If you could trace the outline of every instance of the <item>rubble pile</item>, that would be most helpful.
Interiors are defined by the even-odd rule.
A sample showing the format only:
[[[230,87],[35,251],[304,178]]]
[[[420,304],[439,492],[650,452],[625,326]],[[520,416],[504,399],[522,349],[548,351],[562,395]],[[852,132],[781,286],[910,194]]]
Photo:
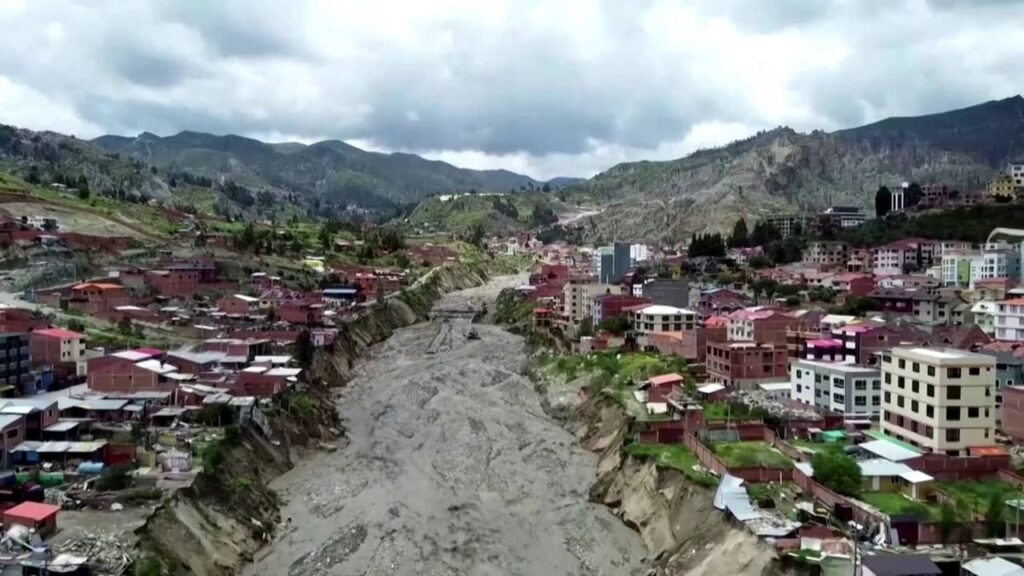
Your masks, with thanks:
[[[89,559],[90,568],[94,574],[102,574],[117,575],[126,574],[131,562],[134,545],[112,536],[98,533],[92,536],[80,538],[68,541],[54,547],[54,553],[72,554],[76,556],[83,556]]]

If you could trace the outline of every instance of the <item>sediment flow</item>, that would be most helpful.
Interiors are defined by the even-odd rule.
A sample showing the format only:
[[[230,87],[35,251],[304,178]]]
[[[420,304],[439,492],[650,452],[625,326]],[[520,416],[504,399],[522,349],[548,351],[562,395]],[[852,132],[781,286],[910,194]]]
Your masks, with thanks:
[[[595,477],[596,457],[577,446],[575,438],[546,416],[531,382],[520,374],[527,357],[522,339],[491,325],[472,325],[466,314],[455,313],[398,331],[357,366],[356,376],[340,395],[339,406],[350,443],[336,452],[316,454],[272,484],[287,501],[281,516],[287,519],[277,538],[244,573],[251,576],[272,574],[294,576],[335,575],[617,575],[642,574],[645,551],[638,536],[601,505],[589,502],[586,494]],[[495,293],[485,288],[445,296],[437,308],[462,311]],[[480,339],[466,338],[471,326],[478,332]]]

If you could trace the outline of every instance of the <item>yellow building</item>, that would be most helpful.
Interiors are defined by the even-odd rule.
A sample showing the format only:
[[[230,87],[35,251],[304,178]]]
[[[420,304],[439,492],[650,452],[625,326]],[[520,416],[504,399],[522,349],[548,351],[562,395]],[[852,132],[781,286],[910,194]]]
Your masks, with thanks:
[[[991,199],[1002,202],[1011,201],[1016,197],[1016,183],[1013,177],[1006,173],[1002,173],[990,180],[986,187],[987,196]]]
[[[882,371],[883,410],[880,427],[887,434],[924,450],[955,456],[968,456],[970,448],[994,445],[995,419],[995,357],[952,349],[898,347],[882,356]]]

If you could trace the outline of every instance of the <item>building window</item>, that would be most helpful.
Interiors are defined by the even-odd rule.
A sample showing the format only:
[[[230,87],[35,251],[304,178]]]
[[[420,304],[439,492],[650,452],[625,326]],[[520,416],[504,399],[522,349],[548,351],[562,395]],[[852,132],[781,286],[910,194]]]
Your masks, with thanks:
[[[796,372],[796,376],[798,379],[802,377],[802,371],[799,369],[797,369]]]
[[[902,389],[905,388],[905,381],[903,376],[899,376],[897,382],[898,387]]]
[[[867,382],[864,380],[856,380],[854,384],[855,390],[862,391],[866,390],[867,388]]]
[[[891,393],[887,391],[885,392],[884,393],[884,401],[887,403],[891,403]]]
[[[884,379],[885,383],[890,384],[891,384],[891,374],[889,373],[885,373],[884,375]]]
[[[945,438],[947,442],[960,442],[960,430],[955,428],[951,428],[945,430]]]
[[[927,366],[926,372],[928,376],[934,376],[935,374],[935,367],[933,366]]]
[[[953,379],[957,379],[961,378],[961,368],[957,367],[951,367],[947,369],[947,377]]]
[[[915,374],[916,373],[920,372],[920,364],[917,362],[913,362],[912,365],[912,370]]]
[[[904,398],[901,396],[897,396],[897,403],[896,401],[897,406],[901,408],[904,407]]]
[[[898,366],[900,369],[904,369],[906,367],[906,363],[904,359],[899,359],[898,362]]]
[[[968,370],[969,375],[973,376],[977,376],[980,375],[980,368],[978,367],[970,367]]]
[[[979,408],[975,407],[969,407],[967,411],[967,414],[968,418],[978,418],[979,416]]]
[[[881,398],[877,396],[873,396],[872,399],[872,406],[879,406],[881,402],[880,403]]]
[[[961,399],[961,386],[948,386],[946,389],[946,398],[950,400],[957,400]]]
[[[919,392],[919,382],[916,380],[912,380],[911,385],[911,390],[914,394]]]
[[[930,384],[927,384],[926,389],[926,395],[929,397],[934,397],[935,393],[935,389],[934,385]]]
[[[961,411],[960,407],[946,407],[946,420],[951,421],[960,421]]]
[[[912,400],[911,403],[911,411],[915,413],[919,412],[918,411],[918,401],[916,400]]]
[[[934,416],[934,407],[930,405],[926,405],[926,417],[929,418],[933,418]]]

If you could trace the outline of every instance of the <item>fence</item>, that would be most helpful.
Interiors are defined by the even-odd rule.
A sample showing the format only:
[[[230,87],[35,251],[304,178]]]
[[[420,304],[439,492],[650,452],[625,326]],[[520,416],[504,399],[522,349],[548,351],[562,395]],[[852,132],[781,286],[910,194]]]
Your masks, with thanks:
[[[943,454],[926,453],[903,463],[914,469],[929,474],[938,480],[951,482],[989,478],[997,475],[999,471],[1010,467],[1010,456],[980,456],[958,457],[947,456]]]
[[[885,522],[885,516],[880,513],[865,507],[860,503],[839,494],[809,477],[797,468],[792,471],[793,482],[807,494],[833,510],[837,505],[848,508],[852,513],[852,519],[858,523],[863,524],[873,523],[877,524]]]

